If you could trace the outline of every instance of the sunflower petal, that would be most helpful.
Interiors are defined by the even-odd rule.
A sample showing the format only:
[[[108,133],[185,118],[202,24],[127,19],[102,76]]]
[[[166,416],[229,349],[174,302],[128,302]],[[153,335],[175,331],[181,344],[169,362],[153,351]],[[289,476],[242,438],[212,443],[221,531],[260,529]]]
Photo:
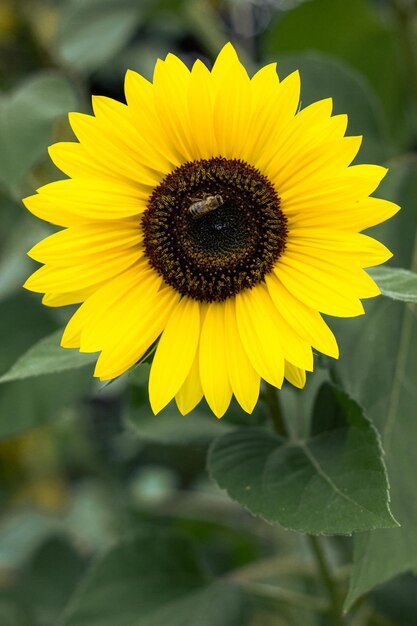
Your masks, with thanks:
[[[265,278],[268,290],[272,300],[281,314],[292,327],[297,334],[323,353],[334,358],[338,358],[339,354],[338,346],[335,337],[318,312],[312,308],[308,307],[295,297],[282,283],[275,274],[271,272]]]
[[[132,298],[129,305],[119,309],[120,321],[123,326],[123,332],[116,334],[109,339],[101,353],[95,368],[95,375],[102,380],[108,380],[116,377],[123,373],[136,363],[162,332],[169,318],[179,299],[178,295],[174,290],[164,289],[148,297],[145,302],[139,298]]]
[[[249,291],[243,291],[236,296],[236,314],[239,333],[241,340],[247,355],[254,368],[262,378],[278,388],[282,386],[284,371],[284,358],[280,330],[277,326],[275,315],[271,313],[272,301],[261,285]]]
[[[200,315],[198,302],[189,298],[183,298],[175,308],[161,336],[155,353],[151,368],[149,380],[149,394],[151,406],[155,414],[165,407],[177,393],[182,386],[190,371],[196,354],[200,332]]]
[[[227,363],[225,325],[225,308],[223,304],[214,303],[208,305],[204,321],[202,325],[199,352],[199,366],[201,383],[204,394],[210,407],[215,415],[219,418],[223,416],[227,409],[230,403],[232,395],[232,390],[228,376]]]
[[[176,395],[175,398],[177,406],[182,415],[185,415],[194,409],[203,397],[203,390],[202,390],[199,372],[199,353],[197,349],[195,358],[188,375],[184,383]]]
[[[224,303],[225,309],[225,336],[227,343],[226,350],[228,374],[233,393],[240,405],[246,412],[251,413],[256,405],[259,396],[260,388],[260,377],[254,369],[244,349],[238,332],[235,305],[235,299],[229,299]]]
[[[285,371],[284,375],[287,380],[293,385],[298,388],[302,389],[305,385],[306,379],[306,372],[303,370],[294,366],[290,362],[285,362]]]

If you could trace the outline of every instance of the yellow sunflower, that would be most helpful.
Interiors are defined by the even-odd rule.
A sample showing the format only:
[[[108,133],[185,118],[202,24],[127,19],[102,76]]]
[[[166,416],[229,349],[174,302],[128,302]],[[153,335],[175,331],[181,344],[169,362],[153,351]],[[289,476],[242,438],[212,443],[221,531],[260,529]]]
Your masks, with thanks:
[[[280,82],[274,64],[266,65],[250,79],[230,43],[221,50],[211,71],[198,60],[191,71],[172,53],[156,64],[153,83],[128,70],[125,83],[126,105],[105,97],[93,97],[94,116],[70,113],[70,124],[79,142],[61,142],[50,147],[51,159],[69,178],[43,186],[24,202],[32,214],[65,228],[34,246],[28,255],[44,264],[26,281],[25,288],[44,293],[43,304],[53,306],[81,303],[65,329],[61,346],[100,353],[94,374],[102,380],[113,379],[132,367],[157,340],[149,381],[150,402],[155,414],[174,398],[183,415],[192,410],[204,396],[215,415],[221,417],[228,408],[233,393],[244,410],[251,413],[258,399],[261,378],[280,389],[285,378],[300,389],[305,383],[305,372],[313,369],[312,348],[337,359],[338,344],[320,313],[341,317],[363,314],[361,299],[379,295],[379,289],[363,269],[383,263],[392,255],[380,242],[358,232],[387,219],[399,209],[393,202],[371,197],[387,170],[375,165],[350,165],[359,150],[361,137],[346,137],[347,115],[332,115],[332,99],[321,100],[299,111],[300,79],[296,71]]]

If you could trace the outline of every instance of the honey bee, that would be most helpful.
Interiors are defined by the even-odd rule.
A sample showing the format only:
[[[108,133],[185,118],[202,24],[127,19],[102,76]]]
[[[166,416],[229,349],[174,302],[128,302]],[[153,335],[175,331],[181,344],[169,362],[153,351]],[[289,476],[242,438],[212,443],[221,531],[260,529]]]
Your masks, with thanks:
[[[193,198],[193,203],[189,206],[188,210],[188,214],[195,219],[199,218],[221,206],[224,202],[224,201],[221,195],[206,195],[205,193],[203,198]]]

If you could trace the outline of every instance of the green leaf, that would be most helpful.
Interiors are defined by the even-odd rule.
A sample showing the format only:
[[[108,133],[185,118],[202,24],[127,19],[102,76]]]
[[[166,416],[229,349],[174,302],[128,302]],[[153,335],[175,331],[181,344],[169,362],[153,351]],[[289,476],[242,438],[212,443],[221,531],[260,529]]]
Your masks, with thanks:
[[[184,536],[156,529],[151,533],[144,532],[139,536],[113,548],[110,552],[97,562],[73,599],[66,613],[60,622],[60,626],[167,626],[187,626],[194,624],[201,626],[244,626],[246,619],[244,597],[240,589],[225,580],[217,583],[207,579],[192,544]]]
[[[374,606],[377,612],[392,620],[395,625],[406,626],[415,626],[417,623],[417,605],[416,601],[417,591],[417,576],[410,574],[404,574],[385,584],[368,596],[370,604]]]
[[[230,496],[245,506],[254,514],[293,530],[315,534],[348,534],[358,530],[396,526],[388,507],[387,481],[377,434],[359,406],[341,391],[324,386],[319,394],[316,405],[312,436],[307,441],[290,441],[282,440],[267,432],[258,430],[239,430],[215,440],[209,453],[208,466],[211,475],[221,488],[226,489]]]
[[[135,31],[141,18],[141,8],[135,0],[69,0],[64,6],[58,43],[60,56],[69,63],[79,70],[90,71],[98,68],[123,48]]]
[[[90,354],[81,353],[75,349],[65,349],[60,346],[60,340],[63,331],[61,329],[42,339],[21,356],[11,368],[4,374],[0,378],[0,383],[9,382],[39,376],[45,374],[53,374],[67,370],[78,368],[91,364],[97,359],[97,353]]]
[[[303,108],[316,101],[326,98],[331,97],[333,101],[333,114],[348,114],[348,135],[363,135],[362,146],[355,162],[363,162],[384,161],[386,157],[385,136],[385,129],[386,123],[380,104],[372,90],[362,76],[339,60],[316,52],[306,52],[302,54],[281,54],[278,60],[278,74],[283,77],[296,70],[300,70],[301,80],[301,103]]]
[[[389,266],[375,267],[368,271],[381,290],[382,295],[390,298],[396,300],[413,303],[417,303],[417,273],[401,268],[394,268]]]
[[[405,571],[417,568],[417,506],[416,457],[417,423],[416,415],[417,329],[415,305],[407,305],[388,299],[377,298],[366,303],[366,316],[356,319],[344,320],[336,330],[341,349],[341,359],[335,367],[335,374],[348,393],[359,401],[381,432],[391,489],[392,509],[402,528],[357,534],[354,539],[354,559],[350,587],[345,606],[348,610],[357,598],[374,587]],[[401,204],[402,209],[391,221],[372,230],[372,234],[384,242],[394,253],[393,263],[416,270],[417,251],[415,201],[417,194],[417,167],[414,159],[392,168],[378,191],[380,195]]]
[[[365,76],[373,87],[380,98],[386,112],[394,125],[405,124],[402,76],[398,68],[396,42],[390,27],[390,21],[380,19],[379,13],[368,0],[350,0],[348,10],[345,0],[316,0],[304,3],[292,10],[278,14],[278,19],[268,29],[265,40],[265,51],[279,60],[282,53],[308,51],[314,50],[333,55],[346,62]],[[390,86],[387,90],[387,76],[390,76]]]
[[[32,379],[11,380],[0,386],[0,438],[9,437],[36,426],[57,418],[61,409],[70,402],[82,398],[92,385],[92,373],[88,367],[60,372],[54,367],[48,369],[49,374],[31,368],[34,375]],[[26,350],[30,353],[34,350],[33,343],[39,341],[41,345],[45,340],[39,338],[56,329],[56,324],[51,315],[51,309],[41,306],[33,297],[22,290],[21,294],[1,302],[0,311],[0,371],[8,378],[8,368],[14,369],[18,362],[24,364],[22,354]],[[51,335],[56,338],[55,352],[58,350],[58,330]],[[18,372],[20,378],[25,371]],[[42,372],[44,376],[36,376]],[[59,348],[62,353],[66,351]]]
[[[24,564],[28,561],[31,555],[41,543],[45,541],[50,535],[56,532],[57,520],[51,516],[43,515],[36,512],[26,510],[14,515],[4,515],[0,524],[0,568],[3,570],[15,571],[21,569]]]
[[[42,156],[46,153],[46,149],[51,137],[53,121],[75,107],[76,103],[74,92],[69,82],[63,77],[58,74],[44,72],[33,77],[21,84],[15,91],[0,96],[0,181],[11,194],[18,195],[18,187],[23,178]]]
[[[4,373],[25,351],[42,337],[54,331],[56,327],[55,322],[51,316],[51,309],[39,305],[33,297],[22,289],[17,295],[0,302],[0,374]]]
[[[68,542],[57,535],[46,540],[36,551],[23,570],[21,577],[18,579],[15,591],[21,605],[29,607],[37,618],[36,623],[51,626],[56,623],[56,619],[67,603],[75,586],[83,574],[85,563],[81,557]]]
[[[64,407],[88,395],[93,383],[91,368],[82,368],[63,372],[36,377],[29,380],[17,380],[0,386],[0,438],[10,438],[30,429],[59,418]]]

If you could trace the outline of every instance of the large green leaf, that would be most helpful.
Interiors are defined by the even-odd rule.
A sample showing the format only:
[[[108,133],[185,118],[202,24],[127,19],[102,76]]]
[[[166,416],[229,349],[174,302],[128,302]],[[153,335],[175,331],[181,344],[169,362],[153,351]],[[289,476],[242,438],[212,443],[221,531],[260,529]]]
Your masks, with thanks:
[[[390,27],[390,20],[381,20],[378,13],[368,0],[350,0],[347,7],[345,0],[315,0],[303,3],[294,9],[281,14],[268,30],[265,39],[265,51],[279,60],[282,53],[308,51],[314,50],[333,55],[343,60],[368,78],[382,101],[385,109],[394,125],[404,124],[404,109],[402,77],[397,64],[396,42]]]
[[[385,136],[386,132],[384,116],[380,104],[372,90],[362,76],[339,60],[316,52],[306,52],[302,54],[281,54],[278,59],[278,74],[283,77],[296,70],[300,70],[301,80],[301,103],[303,108],[312,103],[321,99],[331,97],[333,101],[333,114],[348,114],[348,135],[363,135],[362,145],[356,162],[382,162],[386,157]]]
[[[128,41],[136,29],[141,18],[141,5],[134,0],[69,0],[64,6],[62,13],[62,20],[58,44],[59,54],[66,62],[71,64],[78,69],[91,71],[99,67],[118,52]]]
[[[20,357],[12,367],[0,377],[0,383],[4,383],[38,376],[44,374],[53,374],[67,370],[78,368],[91,364],[97,359],[97,354],[93,353],[81,353],[76,349],[65,349],[60,346],[60,340],[63,331],[60,329],[39,341]]]
[[[400,573],[417,567],[417,501],[416,462],[417,416],[416,412],[417,332],[415,305],[378,298],[368,303],[365,317],[343,321],[338,334],[341,347],[341,358],[335,373],[349,394],[360,402],[381,432],[391,487],[392,509],[402,528],[357,534],[354,540],[354,559],[350,590],[346,602],[346,609],[360,596],[375,586]],[[394,251],[393,263],[416,270],[417,254],[415,201],[417,195],[417,168],[414,160],[392,169],[379,192],[402,205],[402,211],[386,224],[372,231]]]
[[[75,107],[76,102],[74,92],[69,82],[63,77],[58,74],[45,72],[34,76],[23,83],[14,91],[7,94],[3,94],[0,99],[0,183],[13,193],[17,194],[19,184],[27,173],[46,151],[47,146],[51,139],[52,125],[55,120]]]
[[[167,626],[187,626],[194,624],[201,626],[244,626],[246,619],[244,597],[240,589],[224,580],[216,583],[208,578],[190,541],[181,535],[156,529],[149,533],[145,532],[135,538],[117,546],[96,563],[73,599],[66,613],[60,622],[60,626]]]
[[[396,268],[388,266],[384,266],[374,268],[368,271],[378,285],[383,295],[392,299],[406,302],[417,303],[417,273],[400,268]]]
[[[280,439],[267,432],[259,430],[240,430],[226,435],[214,441],[209,454],[208,465],[211,475],[222,488],[226,489],[230,496],[245,506],[253,513],[287,528],[305,533],[348,534],[357,530],[396,526],[388,507],[387,481],[377,434],[358,405],[339,390],[323,387],[316,402],[312,436],[307,441],[289,441]]]

